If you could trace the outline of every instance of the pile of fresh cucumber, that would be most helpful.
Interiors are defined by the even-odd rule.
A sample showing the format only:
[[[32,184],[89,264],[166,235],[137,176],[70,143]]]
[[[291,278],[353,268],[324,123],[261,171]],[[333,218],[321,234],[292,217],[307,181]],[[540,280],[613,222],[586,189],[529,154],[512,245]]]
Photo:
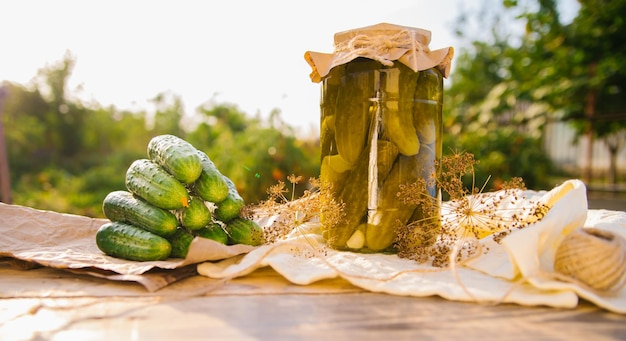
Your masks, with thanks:
[[[96,233],[96,243],[99,249],[109,256],[136,261],[151,261],[172,258],[185,258],[191,243],[195,237],[208,238],[227,245],[242,244],[257,246],[265,243],[264,231],[256,222],[241,215],[245,202],[238,192],[232,180],[220,172],[210,158],[204,153],[185,140],[173,135],[166,134],[157,136],[151,139],[147,148],[148,158],[135,160],[127,169],[125,181],[126,189],[111,192],[103,199],[103,214],[111,221],[102,225]]]

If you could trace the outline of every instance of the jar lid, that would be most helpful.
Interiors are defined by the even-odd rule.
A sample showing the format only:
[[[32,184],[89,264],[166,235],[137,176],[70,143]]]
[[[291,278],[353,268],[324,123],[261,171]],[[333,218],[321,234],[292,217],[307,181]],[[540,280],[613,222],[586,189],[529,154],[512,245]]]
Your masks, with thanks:
[[[333,67],[347,63],[359,57],[367,58],[379,61],[384,65],[390,66],[397,60],[415,71],[425,70],[435,67],[439,69],[446,78],[449,76],[451,61],[454,54],[453,46],[432,51],[429,48],[431,32],[423,29],[396,25],[385,23],[380,24],[339,32],[334,35],[334,52],[330,54],[310,51],[305,52],[305,59],[312,68],[311,80],[316,83],[320,82],[330,71]]]

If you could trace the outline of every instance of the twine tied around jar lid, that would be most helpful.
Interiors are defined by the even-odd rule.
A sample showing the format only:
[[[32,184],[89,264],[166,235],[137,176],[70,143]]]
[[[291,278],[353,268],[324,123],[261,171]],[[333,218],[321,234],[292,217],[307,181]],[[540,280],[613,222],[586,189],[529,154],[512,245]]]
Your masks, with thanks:
[[[428,47],[424,47],[417,39],[416,32],[404,29],[392,35],[376,35],[360,34],[356,35],[347,41],[336,43],[334,53],[341,55],[335,60],[342,64],[344,60],[352,60],[355,55],[372,59],[378,61],[384,65],[388,66],[392,66],[395,59],[388,59],[395,54],[392,53],[394,49],[406,49],[420,52],[424,51],[428,52]]]
[[[334,52],[330,54],[307,51],[304,58],[312,68],[311,80],[316,83],[321,81],[323,77],[327,75],[333,67],[347,63],[358,57],[362,57],[375,60],[386,66],[391,66],[396,60],[416,71],[437,67],[446,78],[449,74],[450,66],[454,51],[452,47],[431,51],[428,46],[430,39],[430,31],[415,28],[383,23],[375,25],[336,33],[334,39]]]

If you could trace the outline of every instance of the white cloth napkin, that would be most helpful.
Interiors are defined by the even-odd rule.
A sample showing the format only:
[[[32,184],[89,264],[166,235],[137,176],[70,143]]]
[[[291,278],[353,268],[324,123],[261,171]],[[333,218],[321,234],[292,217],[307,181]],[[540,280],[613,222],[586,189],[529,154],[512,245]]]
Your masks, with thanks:
[[[552,277],[554,256],[560,241],[572,230],[586,226],[609,230],[626,237],[626,212],[587,209],[586,188],[580,180],[570,180],[548,192],[525,191],[524,198],[528,201],[539,201],[552,206],[544,218],[522,229],[514,231],[498,244],[490,236],[479,241],[488,251],[480,256],[453,268],[439,268],[386,254],[365,254],[333,250],[325,247],[317,223],[306,223],[300,226],[284,241],[259,247],[246,254],[217,262],[206,262],[198,265],[197,270],[202,275],[214,278],[233,278],[245,275],[261,267],[270,266],[292,283],[304,285],[328,278],[342,277],[354,285],[373,292],[420,297],[437,295],[449,300],[468,301],[487,303],[514,303],[527,306],[542,305],[563,308],[572,308],[577,306],[580,297],[613,312],[626,314],[626,288],[614,294],[599,294],[575,284],[559,281]]]

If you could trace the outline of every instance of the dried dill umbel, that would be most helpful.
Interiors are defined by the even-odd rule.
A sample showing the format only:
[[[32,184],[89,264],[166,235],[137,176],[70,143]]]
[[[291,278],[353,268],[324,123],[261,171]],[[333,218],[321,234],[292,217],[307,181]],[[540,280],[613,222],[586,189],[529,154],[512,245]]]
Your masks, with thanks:
[[[474,167],[478,162],[471,153],[455,153],[442,157],[437,166],[439,173],[434,178],[437,187],[449,196],[449,200],[443,203],[423,193],[428,184],[423,178],[412,184],[401,186],[398,195],[406,203],[417,205],[425,212],[424,219],[415,221],[405,225],[399,224],[396,228],[397,239],[395,243],[399,257],[412,259],[421,263],[430,261],[433,266],[444,267],[448,265],[450,260],[459,261],[478,255],[482,250],[479,240],[489,235],[493,235],[495,241],[499,242],[513,230],[523,228],[543,218],[549,208],[544,204],[523,198],[522,191],[527,188],[521,178],[514,178],[503,184],[501,190],[491,193],[483,193],[485,186],[478,188],[473,185],[467,189],[463,182],[463,177],[469,175],[474,176]]]
[[[332,198],[326,185],[316,178],[309,178],[308,187],[299,198],[295,198],[295,192],[296,186],[302,182],[303,176],[289,175],[286,180],[291,184],[291,190],[287,189],[287,184],[283,181],[278,181],[278,183],[269,187],[267,191],[268,196],[267,200],[262,201],[252,209],[256,217],[273,217],[272,223],[265,228],[265,236],[268,243],[274,243],[284,239],[291,234],[293,230],[304,223],[317,219],[321,213],[332,218],[331,221],[341,221],[342,204],[335,202]],[[285,196],[291,191],[291,197]]]
[[[422,263],[426,262],[431,258],[432,246],[442,232],[440,214],[440,206],[437,199],[428,194],[427,188],[431,185],[429,180],[422,178],[413,183],[405,184],[401,184],[397,195],[403,204],[416,205],[421,211],[421,216],[425,218],[415,220],[408,224],[404,225],[399,222],[395,228],[396,239],[394,244],[398,252],[398,256],[404,258],[409,258]]]

